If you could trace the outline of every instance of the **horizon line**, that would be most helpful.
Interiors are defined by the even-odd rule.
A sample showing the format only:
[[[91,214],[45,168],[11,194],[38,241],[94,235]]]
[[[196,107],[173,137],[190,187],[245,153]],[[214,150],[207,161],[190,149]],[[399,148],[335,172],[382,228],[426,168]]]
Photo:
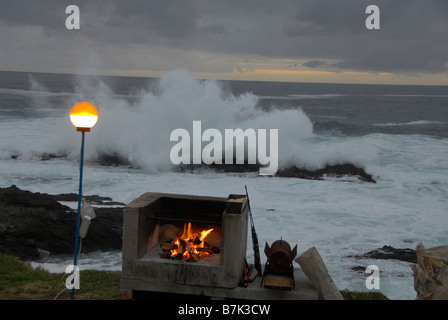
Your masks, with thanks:
[[[284,83],[322,84],[345,85],[361,85],[384,86],[423,86],[444,87],[448,87],[448,84],[432,84],[386,83],[374,82],[376,83],[368,82],[354,82],[310,81],[296,80],[298,81],[273,79],[238,79],[220,78],[215,76],[197,77],[196,75],[204,72],[196,72],[180,68],[162,72],[158,75],[126,74],[121,73],[117,74],[114,72],[100,72],[96,73],[82,72],[56,71],[32,71],[26,70],[4,69],[0,69],[0,72],[32,73],[41,74],[69,75],[74,76],[84,76],[113,77],[134,78],[159,79],[165,74],[177,70],[185,70],[192,74],[196,79],[201,80],[231,81],[250,82],[261,82]]]

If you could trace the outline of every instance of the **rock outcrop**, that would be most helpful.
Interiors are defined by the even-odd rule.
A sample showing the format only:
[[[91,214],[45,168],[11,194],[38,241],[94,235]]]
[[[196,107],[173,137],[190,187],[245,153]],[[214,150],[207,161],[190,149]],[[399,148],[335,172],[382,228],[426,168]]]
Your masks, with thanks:
[[[54,254],[73,253],[76,229],[76,211],[58,201],[77,201],[77,195],[73,194],[53,195],[42,193],[35,193],[19,189],[15,185],[7,188],[0,188],[0,252],[14,255],[24,260],[39,259],[41,249]],[[123,208],[122,204],[111,202],[115,206],[95,208],[96,217],[91,224],[87,236],[83,241],[82,248],[83,252],[115,250],[121,249],[122,242]],[[108,198],[94,197],[86,197],[87,201],[99,203]]]
[[[376,183],[372,175],[368,174],[364,169],[351,164],[343,164],[341,165],[327,165],[321,169],[311,170],[300,168],[294,166],[278,170],[275,176],[289,178],[296,178],[312,180],[323,180],[327,177],[334,177],[338,178],[345,177],[354,177],[363,182]],[[209,165],[201,164],[191,164],[189,165],[178,165],[173,169],[179,172],[184,172],[193,173],[197,172],[201,173],[204,170],[212,170],[217,172],[232,173],[237,173],[258,172],[260,167],[258,164],[213,164]]]

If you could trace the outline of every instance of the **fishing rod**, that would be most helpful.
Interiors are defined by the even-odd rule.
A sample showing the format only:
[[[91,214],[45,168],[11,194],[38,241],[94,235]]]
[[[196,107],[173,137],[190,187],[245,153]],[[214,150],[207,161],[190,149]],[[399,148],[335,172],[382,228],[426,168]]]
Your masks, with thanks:
[[[245,186],[247,200],[248,202],[249,213],[250,219],[251,229],[252,235],[252,239],[254,254],[254,258],[255,268],[261,277],[262,273],[260,257],[258,239],[254,224],[251,210],[250,205],[249,197],[247,189],[247,186]]]

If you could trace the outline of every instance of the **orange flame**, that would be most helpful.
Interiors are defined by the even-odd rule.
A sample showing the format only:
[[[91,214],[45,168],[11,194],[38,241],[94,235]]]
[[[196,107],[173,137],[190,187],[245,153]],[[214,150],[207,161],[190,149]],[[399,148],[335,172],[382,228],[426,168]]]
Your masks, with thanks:
[[[190,250],[184,247],[184,251],[182,255],[182,259],[186,259],[190,258],[190,252],[200,257],[208,256],[209,253],[196,250],[204,247],[204,241],[207,236],[215,229],[213,228],[207,230],[203,230],[197,233],[192,234],[191,227],[191,223],[185,223],[182,235],[172,243],[177,245],[177,249],[171,250],[171,258],[179,254],[179,249],[181,246],[181,239],[188,245]],[[200,243],[197,243],[196,238],[200,240]]]

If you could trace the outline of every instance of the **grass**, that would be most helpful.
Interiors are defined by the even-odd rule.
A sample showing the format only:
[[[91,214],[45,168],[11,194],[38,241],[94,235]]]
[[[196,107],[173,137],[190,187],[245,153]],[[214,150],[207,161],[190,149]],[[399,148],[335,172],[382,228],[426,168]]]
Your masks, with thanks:
[[[66,300],[70,299],[71,290],[65,289],[65,281],[69,274],[62,273],[51,273],[41,268],[33,268],[28,264],[16,257],[0,253],[0,300],[54,300],[57,296],[57,300]],[[83,270],[80,276],[80,288],[75,291],[75,300],[115,300],[119,299],[119,290],[120,286],[121,272],[117,271],[109,271]],[[388,300],[388,298],[379,292],[354,292],[345,290],[341,292],[345,300]]]
[[[346,300],[389,300],[385,295],[380,292],[356,292],[344,290],[340,291],[345,301]]]
[[[29,265],[16,257],[3,254],[0,253],[0,299],[4,300],[8,299],[17,300],[53,300],[56,296],[58,300],[65,300],[70,299],[71,290],[65,289],[65,280],[69,274],[61,273],[51,273],[40,268],[33,268]],[[75,300],[113,300],[118,299],[119,288],[121,276],[121,272],[115,271],[108,271],[86,270],[81,272],[80,279],[80,289],[75,290]]]

